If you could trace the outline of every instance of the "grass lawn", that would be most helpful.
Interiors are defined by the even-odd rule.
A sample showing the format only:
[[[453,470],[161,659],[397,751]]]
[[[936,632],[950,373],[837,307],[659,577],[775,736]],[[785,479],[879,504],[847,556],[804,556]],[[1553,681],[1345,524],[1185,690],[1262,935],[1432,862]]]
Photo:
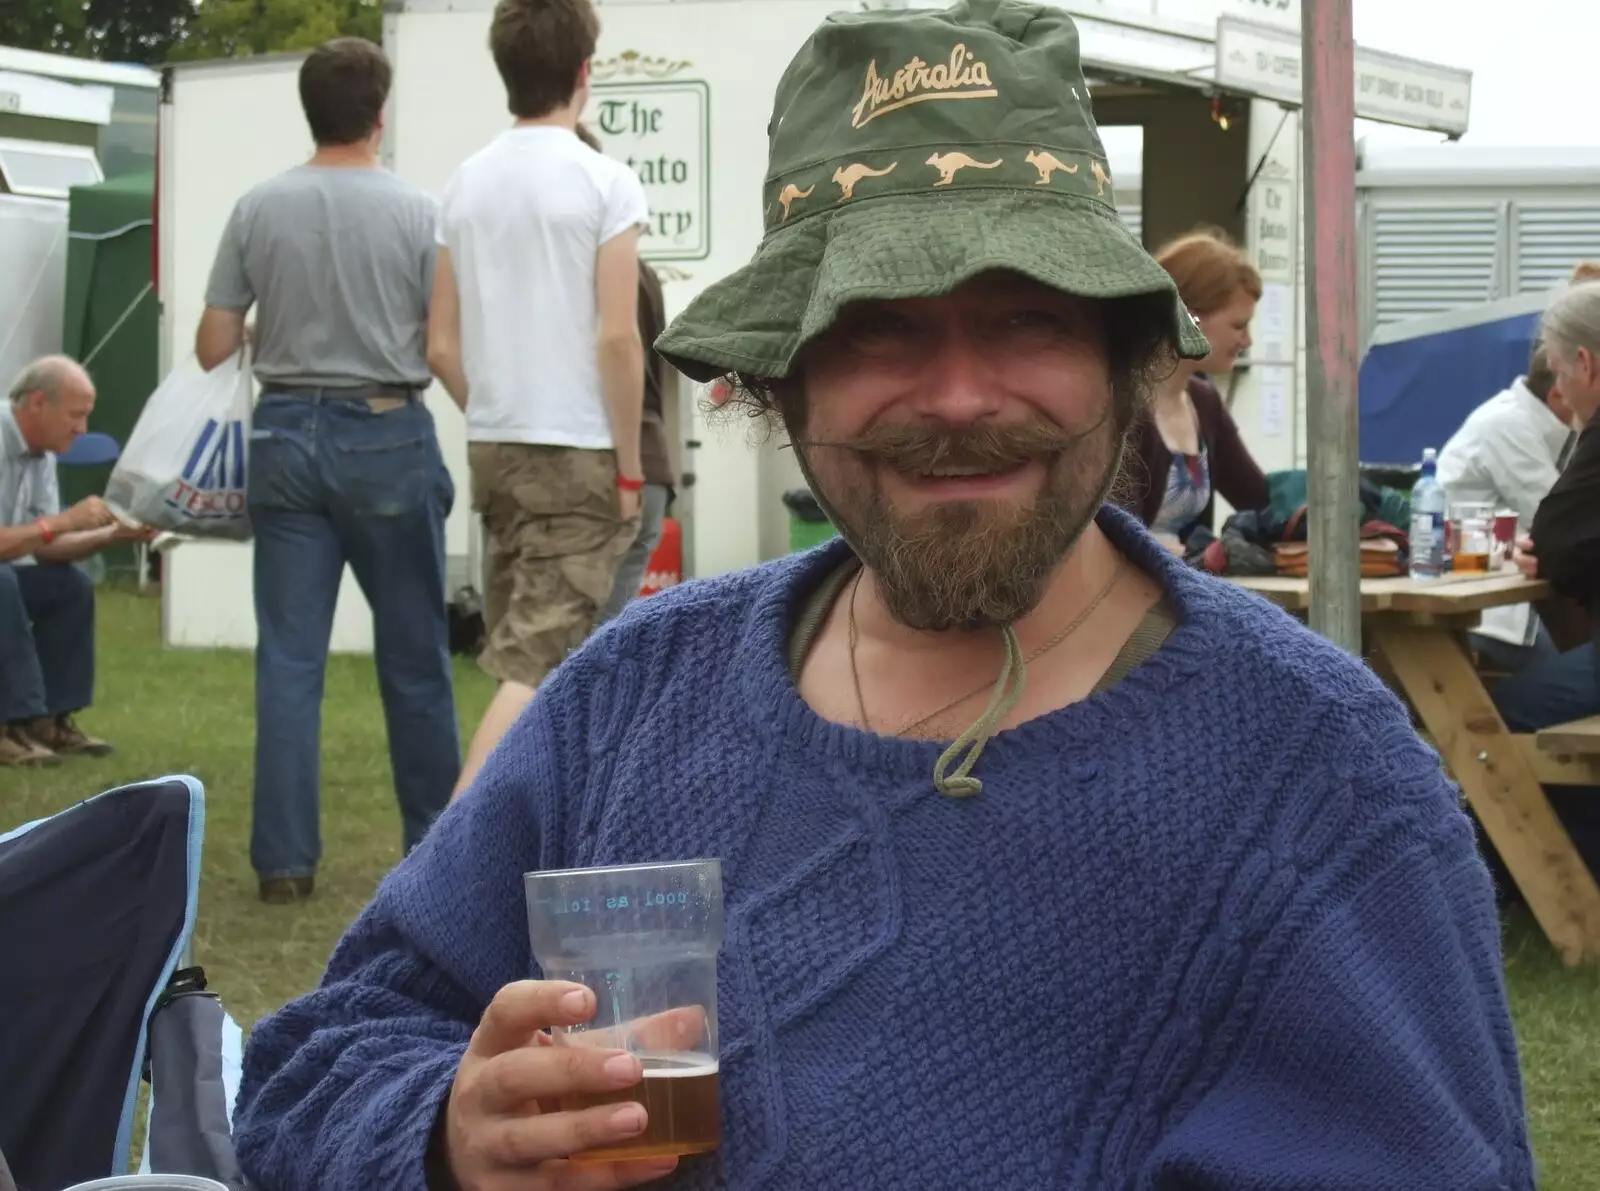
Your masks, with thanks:
[[[295,907],[262,906],[248,857],[253,730],[252,658],[246,653],[165,651],[159,648],[159,599],[113,590],[100,601],[98,706],[83,717],[86,728],[117,743],[118,753],[105,761],[78,760],[53,771],[0,774],[0,830],[49,814],[112,785],[175,772],[188,772],[204,781],[207,794],[207,827],[201,906],[193,951],[229,1010],[245,1027],[317,982],[334,943],[399,857],[399,822],[391,788],[381,708],[370,658],[335,657],[330,664],[324,713],[323,794],[324,860],[313,901]],[[1600,967],[1565,969],[1530,919],[1519,913],[1506,922],[1507,973],[1522,1050],[1535,1149],[1544,1191],[1587,1191],[1596,1185],[1595,1163],[1600,1151]],[[489,681],[472,664],[458,660],[457,693],[465,741],[491,695]]]

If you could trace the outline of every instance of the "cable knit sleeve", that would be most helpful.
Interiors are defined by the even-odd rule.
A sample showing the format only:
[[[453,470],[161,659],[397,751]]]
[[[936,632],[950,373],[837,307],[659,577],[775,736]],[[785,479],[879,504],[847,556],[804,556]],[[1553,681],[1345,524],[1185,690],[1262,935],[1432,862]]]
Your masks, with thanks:
[[[235,1142],[243,1169],[257,1191],[425,1191],[424,1152],[475,1023],[500,986],[533,974],[521,876],[545,864],[564,797],[580,781],[581,749],[562,747],[584,737],[566,694],[574,683],[552,680],[494,753],[471,791],[442,815],[417,849],[391,874],[339,944],[319,987],[258,1023],[249,1039],[234,1120]]]
[[[1534,1185],[1516,1048],[1503,985],[1498,923],[1491,885],[1456,794],[1431,752],[1401,723],[1371,729],[1353,777],[1323,806],[1345,809],[1324,827],[1340,839],[1335,870],[1303,874],[1302,893],[1282,914],[1254,974],[1258,989],[1225,1064],[1173,1112],[1136,1185],[1143,1191],[1531,1191]]]

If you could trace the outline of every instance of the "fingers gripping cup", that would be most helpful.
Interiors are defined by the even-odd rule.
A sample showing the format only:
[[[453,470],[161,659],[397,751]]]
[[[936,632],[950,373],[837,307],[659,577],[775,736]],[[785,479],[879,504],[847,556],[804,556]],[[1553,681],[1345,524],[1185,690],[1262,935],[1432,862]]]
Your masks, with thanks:
[[[642,1083],[611,1093],[574,1095],[561,1103],[565,1111],[631,1101],[643,1104],[649,1119],[645,1131],[627,1144],[583,1152],[577,1159],[606,1160],[692,1154],[715,1150],[721,1141],[716,1005],[717,961],[725,930],[719,860],[529,873],[525,877],[532,951],[546,979],[582,983],[594,992],[598,1007],[591,1022],[553,1030],[555,1045],[627,1050],[638,1058],[644,1071]]]

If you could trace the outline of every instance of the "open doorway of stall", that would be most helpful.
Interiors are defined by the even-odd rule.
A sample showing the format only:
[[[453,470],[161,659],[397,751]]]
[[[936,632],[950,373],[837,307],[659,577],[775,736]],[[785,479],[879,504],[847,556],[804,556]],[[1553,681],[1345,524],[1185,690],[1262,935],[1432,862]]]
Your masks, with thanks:
[[[1120,83],[1092,86],[1093,108],[1107,150],[1118,209],[1150,252],[1201,225],[1219,227],[1242,244],[1247,230],[1245,197],[1249,178],[1249,103],[1209,97],[1197,91],[1166,90]]]
[[[1142,240],[1142,209],[1141,194],[1142,186],[1144,129],[1139,125],[1101,125],[1099,129],[1113,183],[1115,205],[1120,216],[1135,236]]]

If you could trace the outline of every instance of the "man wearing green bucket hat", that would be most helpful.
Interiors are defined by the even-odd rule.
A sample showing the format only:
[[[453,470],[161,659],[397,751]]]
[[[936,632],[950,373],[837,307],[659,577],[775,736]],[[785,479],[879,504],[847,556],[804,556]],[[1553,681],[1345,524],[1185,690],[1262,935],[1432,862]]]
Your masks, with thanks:
[[[761,244],[751,265],[703,292],[658,344],[692,378],[736,377],[734,402],[782,425],[844,541],[639,602],[563,663],[463,797],[391,876],[339,947],[321,987],[255,1027],[235,1118],[241,1161],[261,1191],[663,1187],[943,1189],[1530,1189],[1533,1185],[1515,1045],[1505,1002],[1492,889],[1455,791],[1397,703],[1364,667],[1254,597],[1186,568],[1105,499],[1154,377],[1207,348],[1160,270],[1116,219],[1071,20],[1061,10],[999,0],[966,0],[949,9],[838,14],[819,27],[779,82]],[[598,992],[539,970],[528,943],[524,873],[719,856],[727,909],[713,1046],[724,1129],[717,1156],[570,1163],[572,1155],[625,1144],[649,1126],[637,1056],[546,1044],[548,1030],[590,1020]]]

